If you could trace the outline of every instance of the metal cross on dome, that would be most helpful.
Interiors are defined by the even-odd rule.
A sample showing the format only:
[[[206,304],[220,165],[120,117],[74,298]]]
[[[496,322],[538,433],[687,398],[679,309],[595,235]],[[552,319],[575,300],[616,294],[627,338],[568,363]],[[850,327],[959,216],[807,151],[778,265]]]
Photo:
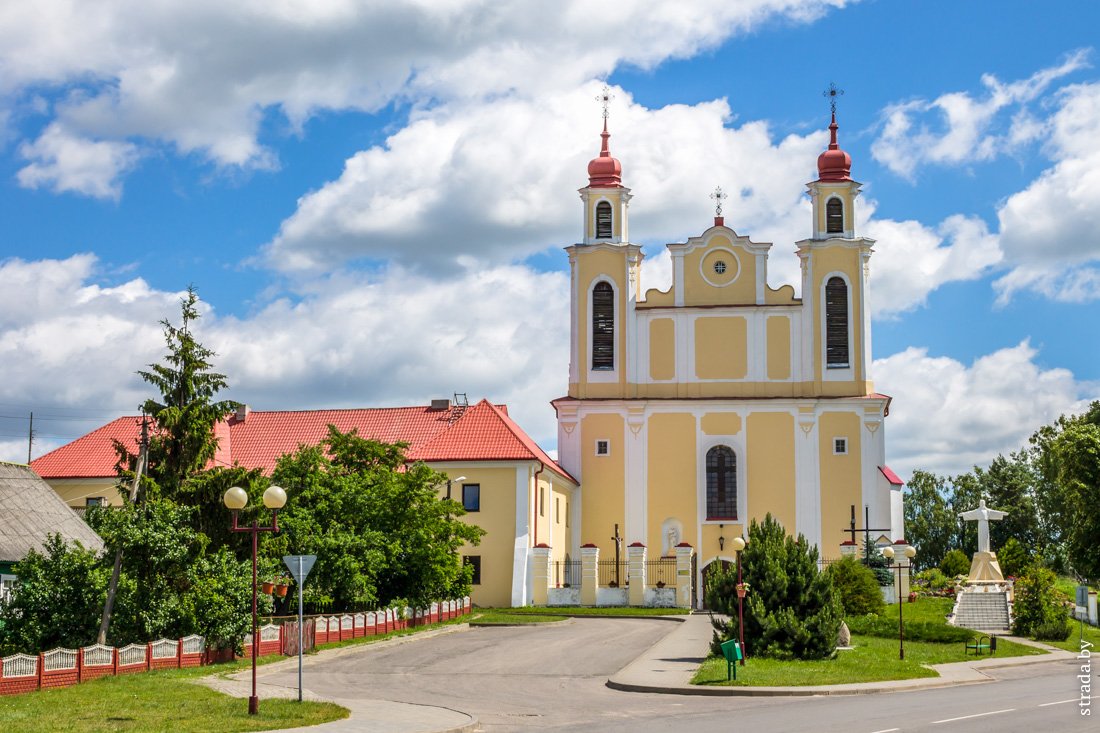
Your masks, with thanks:
[[[823,96],[828,97],[830,100],[831,113],[835,115],[837,97],[844,95],[844,90],[838,89],[834,82],[830,82],[829,87],[823,92]]]
[[[614,99],[614,95],[611,94],[611,90],[609,86],[605,84],[600,94],[595,97],[596,101],[601,102],[603,109],[603,118],[606,119],[609,117],[609,103]]]
[[[710,194],[710,198],[716,201],[715,210],[715,216],[722,216],[722,201],[728,197],[728,194],[722,190],[721,186],[717,186],[712,194]]]

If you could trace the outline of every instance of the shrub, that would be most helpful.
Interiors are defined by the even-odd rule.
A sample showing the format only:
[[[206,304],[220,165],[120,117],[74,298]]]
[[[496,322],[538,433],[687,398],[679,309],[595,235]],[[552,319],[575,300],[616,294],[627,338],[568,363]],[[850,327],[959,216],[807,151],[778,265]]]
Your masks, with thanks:
[[[879,586],[893,586],[895,582],[894,571],[890,569],[890,561],[882,555],[881,549],[875,544],[868,542],[865,538],[862,555],[862,563],[872,571]]]
[[[844,615],[848,617],[865,614],[877,614],[883,610],[884,604],[878,581],[871,570],[852,557],[845,557],[829,565],[826,573],[830,579],[843,607]]]
[[[938,595],[944,595],[953,592],[955,584],[953,579],[946,576],[942,571],[937,568],[930,568],[920,572],[915,577],[915,587],[919,595],[925,596]]]
[[[707,608],[714,612],[729,615],[735,615],[737,611],[737,600],[735,587],[737,582],[736,566],[732,564],[717,563],[706,573],[706,586],[704,590],[704,597]]]
[[[940,564],[940,569],[946,576],[951,577],[968,574],[970,569],[971,563],[964,552],[958,549],[953,549],[946,554]]]
[[[1005,576],[1018,576],[1023,573],[1031,561],[1031,557],[1021,544],[1014,538],[1010,538],[1000,549],[997,555],[999,566]]]
[[[761,524],[755,520],[750,524],[748,545],[742,556],[743,579],[752,589],[745,600],[744,609],[746,646],[753,655],[787,659],[821,659],[833,656],[841,621],[842,608],[829,577],[818,569],[818,552],[801,534],[796,539],[788,536],[780,523],[768,514]],[[715,631],[711,646],[712,652],[718,653],[722,642],[738,636],[738,620],[735,616],[725,623],[712,619]],[[736,598],[726,601],[726,607],[736,607]]]
[[[1071,628],[1066,605],[1067,597],[1056,588],[1056,576],[1052,571],[1035,562],[1026,569],[1016,582],[1014,588],[1014,611],[1013,632],[1017,635],[1037,638],[1041,630],[1047,640],[1065,640],[1069,635]]]

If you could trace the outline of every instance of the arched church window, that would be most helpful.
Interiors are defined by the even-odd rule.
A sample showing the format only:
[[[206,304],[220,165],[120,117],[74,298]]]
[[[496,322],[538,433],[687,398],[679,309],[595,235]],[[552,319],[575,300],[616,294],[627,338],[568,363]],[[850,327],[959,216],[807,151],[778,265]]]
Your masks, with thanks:
[[[841,277],[831,277],[826,285],[825,292],[826,350],[826,368],[849,368],[848,297],[847,283]]]
[[[844,229],[844,221],[843,202],[838,198],[835,197],[828,200],[826,207],[826,233],[843,233]]]
[[[614,370],[614,291],[609,282],[601,281],[595,285],[592,294],[592,370]]]
[[[610,203],[601,200],[596,207],[596,239],[608,239],[612,238],[612,209]]]
[[[736,455],[730,447],[719,445],[711,448],[706,455],[706,508],[708,520],[737,520],[737,488]]]

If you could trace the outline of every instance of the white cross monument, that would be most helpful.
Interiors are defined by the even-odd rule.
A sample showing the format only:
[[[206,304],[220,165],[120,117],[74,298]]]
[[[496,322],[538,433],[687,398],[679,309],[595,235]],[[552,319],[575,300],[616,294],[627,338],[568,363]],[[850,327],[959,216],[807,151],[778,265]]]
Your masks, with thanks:
[[[978,508],[959,514],[961,518],[967,521],[978,521],[978,552],[974,554],[968,580],[972,582],[1003,582],[1004,579],[995,554],[991,551],[989,535],[989,521],[999,521],[1006,516],[1007,512],[987,508],[984,499],[980,499]]]

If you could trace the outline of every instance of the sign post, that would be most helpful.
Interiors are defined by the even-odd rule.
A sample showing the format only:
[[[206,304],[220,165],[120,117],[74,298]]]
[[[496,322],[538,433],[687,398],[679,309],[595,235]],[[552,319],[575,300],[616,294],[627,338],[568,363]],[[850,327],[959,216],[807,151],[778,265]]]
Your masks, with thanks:
[[[302,684],[303,644],[303,590],[305,580],[317,559],[315,555],[298,555],[294,556],[284,556],[283,561],[290,571],[297,585],[298,591],[298,702],[303,701]]]

